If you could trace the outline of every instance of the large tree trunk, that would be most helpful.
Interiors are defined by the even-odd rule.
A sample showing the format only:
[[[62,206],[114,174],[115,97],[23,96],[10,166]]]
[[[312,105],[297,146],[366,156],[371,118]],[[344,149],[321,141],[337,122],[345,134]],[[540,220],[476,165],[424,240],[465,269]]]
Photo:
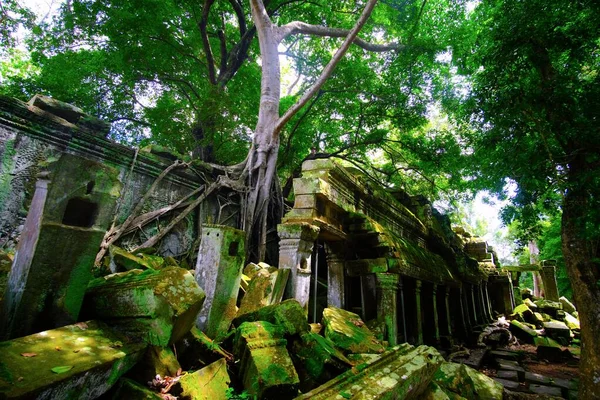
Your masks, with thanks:
[[[600,264],[594,260],[595,256],[591,241],[586,238],[584,231],[585,219],[589,211],[589,199],[584,183],[580,181],[580,177],[585,171],[585,162],[581,159],[577,159],[569,164],[568,179],[570,188],[565,195],[563,203],[562,228],[562,249],[579,314],[581,326],[582,347],[580,368],[581,384],[579,395],[580,399],[600,399]]]

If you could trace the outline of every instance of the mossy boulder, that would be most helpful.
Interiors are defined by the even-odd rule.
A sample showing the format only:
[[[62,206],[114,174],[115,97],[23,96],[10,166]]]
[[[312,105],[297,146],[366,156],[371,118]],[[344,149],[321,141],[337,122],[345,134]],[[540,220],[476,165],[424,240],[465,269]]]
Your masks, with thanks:
[[[514,319],[510,324],[509,330],[519,339],[527,343],[534,344],[534,337],[538,336],[536,331],[523,323]]]
[[[145,271],[135,270],[111,275],[93,280],[89,285],[86,293],[85,308],[91,317],[103,320],[128,335],[134,340],[142,340],[155,346],[166,346],[175,342],[185,335],[192,327],[203,303],[205,295],[189,271],[175,267],[168,267],[159,271],[150,269]]]
[[[576,307],[565,297],[563,296],[559,298],[559,302],[562,304],[563,310],[571,314],[576,311]]]
[[[296,299],[289,299],[277,304],[267,306],[251,312],[246,313],[235,318],[233,324],[237,326],[241,325],[243,322],[264,321],[277,325],[283,328],[286,335],[293,335],[308,331],[310,327],[309,326],[306,313],[304,309]]]
[[[566,311],[564,321],[567,326],[572,330],[580,330],[580,321],[575,317]]]
[[[350,353],[382,353],[385,349],[383,345],[379,342],[357,314],[341,309],[334,307],[328,307],[323,312],[323,324],[325,328],[325,337],[331,341],[336,347]]]

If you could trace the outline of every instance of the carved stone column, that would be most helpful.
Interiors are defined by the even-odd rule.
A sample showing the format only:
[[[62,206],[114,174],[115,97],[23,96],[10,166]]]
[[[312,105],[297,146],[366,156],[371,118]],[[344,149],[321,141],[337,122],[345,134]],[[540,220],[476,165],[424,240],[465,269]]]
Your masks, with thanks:
[[[484,286],[484,296],[486,301],[486,305],[488,310],[488,313],[490,317],[490,320],[493,321],[495,320],[493,312],[490,298],[488,288],[488,282],[486,282]]]
[[[417,345],[423,344],[423,324],[422,320],[421,299],[421,290],[422,282],[419,280],[415,280],[415,296],[416,308],[417,334]]]
[[[403,286],[403,282],[400,276],[399,277],[399,285],[398,283],[400,297],[401,311],[402,324],[403,330],[403,337],[405,342],[407,342],[408,341],[407,330],[405,306],[404,291]]]
[[[473,319],[475,324],[480,324],[482,323],[478,314],[477,311],[475,296],[475,285],[470,285],[470,295],[472,303],[473,313],[474,319]]]
[[[378,318],[384,321],[386,328],[386,337],[391,347],[397,344],[398,328],[397,298],[398,286],[400,279],[400,275],[389,273],[376,273],[377,291],[377,308]]]
[[[434,331],[434,340],[436,344],[439,344],[440,340],[439,326],[439,322],[437,306],[437,284],[433,283],[432,293],[433,309]]]
[[[328,279],[327,302],[328,306],[332,306],[340,308],[345,308],[345,274],[344,270],[345,262],[345,258],[341,246],[325,244],[325,248],[327,253],[327,272]]]
[[[553,301],[559,301],[559,296],[556,278],[556,260],[545,260],[541,262],[542,266],[542,270],[541,272],[542,282],[544,289],[545,299]]]
[[[469,309],[467,305],[467,299],[466,292],[462,286],[459,289],[459,300],[461,321],[461,325],[463,329],[463,334],[467,337],[469,332],[471,329],[471,322],[469,313]]]
[[[307,223],[288,223],[278,225],[278,233],[280,240],[279,268],[291,270],[287,287],[285,293],[285,298],[295,298],[305,309],[308,305],[310,290],[311,266],[311,257],[314,244],[319,232],[319,228]]]
[[[486,303],[483,292],[483,287],[485,284],[485,282],[481,282],[481,283],[478,287],[478,295],[480,300],[481,308],[480,306],[481,314],[481,318],[483,323],[487,323],[491,321],[491,317],[489,315],[489,310]]]
[[[447,286],[445,292],[445,307],[447,326],[447,331],[449,336],[453,336],[452,329],[451,318],[449,298],[450,292],[450,288],[451,287]]]

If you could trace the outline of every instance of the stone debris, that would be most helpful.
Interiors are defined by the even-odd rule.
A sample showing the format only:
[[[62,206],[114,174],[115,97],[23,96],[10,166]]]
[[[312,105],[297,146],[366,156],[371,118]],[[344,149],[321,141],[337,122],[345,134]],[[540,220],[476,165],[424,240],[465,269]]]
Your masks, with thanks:
[[[47,399],[94,399],[108,391],[117,381],[123,375],[143,357],[146,345],[142,343],[131,343],[128,339],[99,321],[87,321],[55,329],[0,343],[2,354],[0,362],[0,399],[28,399],[32,398]]]
[[[177,382],[173,386],[169,393],[182,400],[227,400],[227,391],[231,381],[227,369],[227,364],[225,359],[220,359],[201,369],[181,376]]]
[[[337,347],[347,352],[354,353],[382,353],[385,347],[378,341],[358,315],[348,311],[334,307],[328,307],[323,312],[323,324],[325,328],[325,337],[331,341]]]
[[[111,275],[91,281],[86,294],[85,307],[86,312],[91,318],[102,319],[135,340],[141,340],[154,346],[166,346],[180,340],[192,327],[205,298],[203,290],[198,286],[190,272],[184,269],[175,267],[168,267],[159,271],[149,269],[145,271],[135,270]]]
[[[478,371],[463,364],[444,362],[434,374],[432,382],[436,384],[449,398],[456,398],[456,395],[468,399],[478,399],[501,400],[503,397],[503,389],[502,385]],[[437,387],[431,387],[427,390],[437,390]]]

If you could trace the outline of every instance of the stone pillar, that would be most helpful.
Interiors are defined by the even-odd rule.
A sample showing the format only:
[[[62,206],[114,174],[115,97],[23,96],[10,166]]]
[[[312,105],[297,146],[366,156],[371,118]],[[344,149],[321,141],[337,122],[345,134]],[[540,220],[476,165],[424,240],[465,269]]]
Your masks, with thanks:
[[[339,308],[345,308],[345,258],[342,251],[342,247],[335,244],[325,244],[327,264],[328,289],[327,292],[327,302],[328,306],[333,306]]]
[[[489,317],[490,315],[490,320],[493,321],[495,320],[491,304],[491,302],[488,289],[488,282],[486,282],[484,288],[484,296],[486,301],[486,305],[488,312]]]
[[[416,311],[417,333],[417,345],[423,345],[423,325],[422,321],[421,298],[421,288],[422,284],[421,280],[415,280],[415,291]]]
[[[473,314],[474,318],[473,319],[475,324],[481,324],[482,322],[480,319],[480,317],[477,312],[476,302],[475,297],[475,285],[470,285],[470,294],[473,310]]]
[[[386,337],[391,347],[397,344],[398,330],[397,296],[398,286],[400,278],[399,275],[391,273],[376,273],[377,289],[377,310],[378,318],[384,321],[386,328]]]
[[[236,313],[236,305],[245,256],[245,232],[228,226],[203,224],[202,239],[199,249],[195,272],[196,283],[206,292],[206,299],[196,321],[196,326],[212,339],[218,339],[220,335],[226,334]]]
[[[469,310],[467,305],[466,292],[462,286],[459,289],[459,303],[460,309],[461,325],[463,328],[463,334],[467,337],[469,332],[471,329],[471,323],[469,314]]]
[[[407,342],[408,341],[407,330],[405,306],[403,283],[401,278],[399,275],[399,282],[398,284],[400,297],[401,313],[403,332],[403,337],[405,342]]]
[[[556,275],[556,260],[544,260],[541,264],[541,274],[545,297],[546,300],[555,301],[559,301],[559,295],[557,286]]]
[[[434,342],[439,345],[440,339],[439,326],[439,322],[437,306],[437,284],[433,283],[432,294],[433,308],[434,330]]]
[[[452,331],[451,318],[450,307],[449,302],[450,288],[449,286],[446,287],[445,296],[445,307],[447,326],[447,331],[449,336],[452,336]]]
[[[285,293],[285,298],[295,298],[305,309],[308,305],[310,290],[311,268],[311,257],[314,244],[319,232],[319,228],[307,223],[287,223],[278,225],[278,233],[280,240],[279,268],[291,270],[288,284]]]
[[[491,321],[491,317],[489,315],[489,310],[487,306],[487,304],[485,300],[483,291],[483,287],[486,283],[482,281],[480,285],[478,285],[478,293],[480,301],[481,306],[480,311],[481,309],[482,320],[485,324]]]

